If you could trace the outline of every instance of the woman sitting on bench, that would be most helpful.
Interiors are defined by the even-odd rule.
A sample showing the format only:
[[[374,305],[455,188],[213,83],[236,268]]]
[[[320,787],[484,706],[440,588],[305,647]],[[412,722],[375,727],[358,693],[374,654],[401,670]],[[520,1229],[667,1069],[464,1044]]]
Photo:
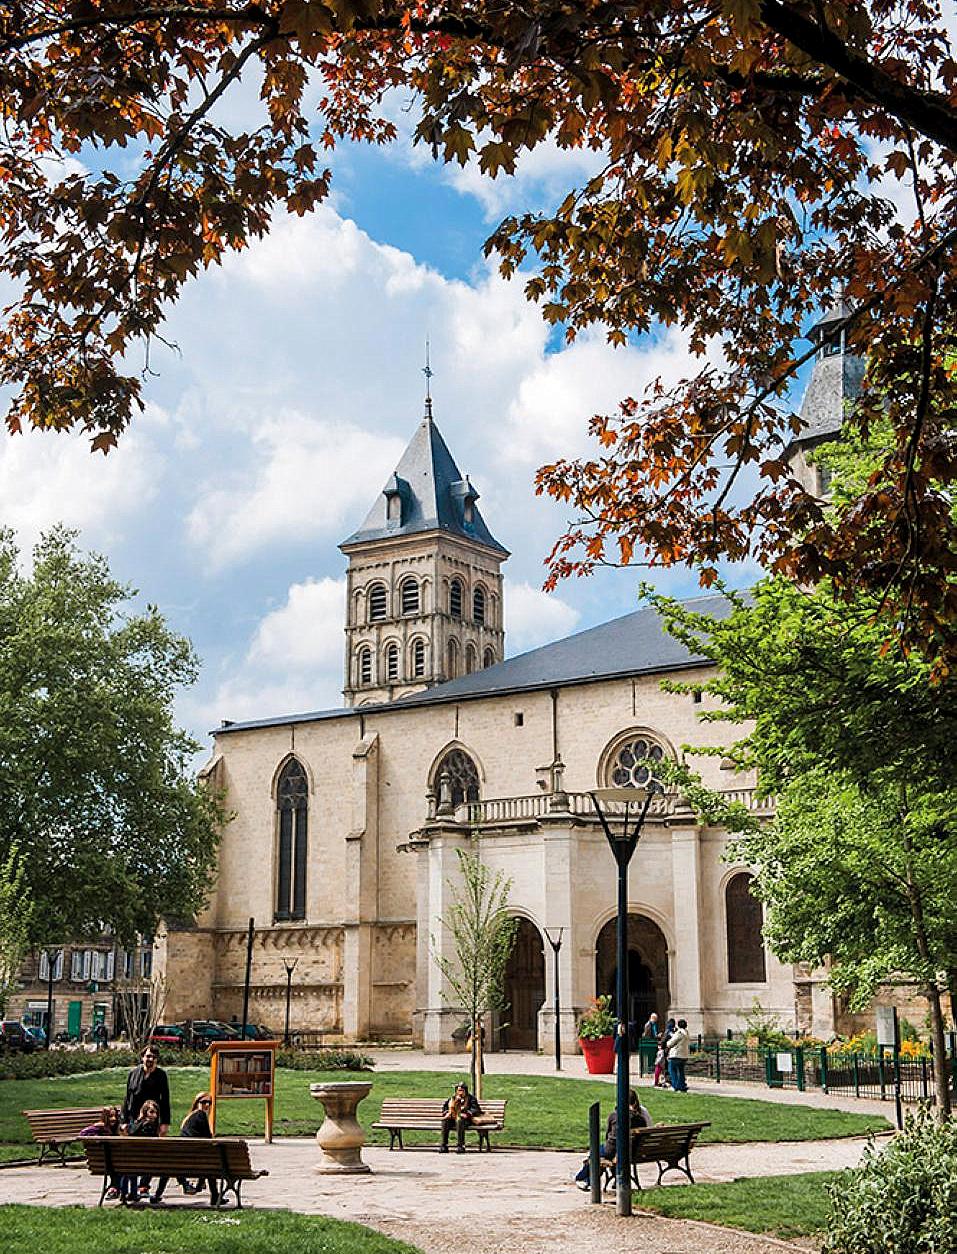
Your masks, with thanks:
[[[200,1092],[194,1098],[190,1111],[181,1123],[180,1136],[188,1138],[212,1139],[213,1135],[209,1122],[208,1114],[212,1104],[212,1095],[207,1092]],[[184,1192],[194,1194],[200,1192],[204,1185],[208,1185],[210,1191],[211,1203],[214,1207],[219,1205],[220,1199],[216,1178],[209,1177],[199,1180],[195,1187],[181,1181]],[[150,1206],[158,1206],[162,1204],[163,1196],[169,1177],[164,1176],[159,1179],[155,1192],[150,1198]]]
[[[602,1149],[602,1158],[611,1162],[615,1161],[617,1153],[617,1108],[613,1108],[608,1117],[604,1145]],[[632,1129],[652,1126],[650,1112],[640,1104],[636,1091],[631,1089],[629,1096],[630,1124]],[[586,1158],[581,1169],[575,1177],[575,1182],[581,1190],[590,1189],[590,1158]]]

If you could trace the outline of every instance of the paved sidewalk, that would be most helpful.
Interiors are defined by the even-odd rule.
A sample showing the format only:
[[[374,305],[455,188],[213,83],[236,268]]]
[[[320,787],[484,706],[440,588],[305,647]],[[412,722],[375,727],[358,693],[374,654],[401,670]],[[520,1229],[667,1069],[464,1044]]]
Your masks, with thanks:
[[[535,1254],[572,1248],[590,1254],[590,1232],[594,1232],[595,1250],[608,1254],[653,1240],[650,1248],[676,1254],[763,1254],[781,1244],[712,1228],[642,1216],[622,1233],[611,1204],[596,1208],[570,1181],[582,1160],[581,1153],[499,1150],[489,1154],[441,1155],[428,1148],[391,1152],[378,1146],[364,1149],[364,1158],[374,1170],[365,1176],[333,1176],[318,1174],[319,1153],[313,1139],[283,1138],[272,1143],[250,1142],[254,1166],[269,1169],[269,1176],[246,1185],[246,1205],[256,1209],[277,1208],[362,1222],[417,1245],[428,1254],[489,1254],[497,1250]],[[693,1154],[693,1170],[698,1181],[718,1181],[747,1176],[837,1168],[857,1163],[865,1143],[862,1139],[836,1141],[749,1145],[698,1146]],[[100,1184],[81,1167],[14,1168],[0,1173],[0,1201],[52,1206],[97,1204]],[[174,1185],[169,1191],[170,1206],[197,1209],[197,1201],[182,1199]],[[644,1185],[653,1186],[657,1172],[652,1166],[640,1168]]]

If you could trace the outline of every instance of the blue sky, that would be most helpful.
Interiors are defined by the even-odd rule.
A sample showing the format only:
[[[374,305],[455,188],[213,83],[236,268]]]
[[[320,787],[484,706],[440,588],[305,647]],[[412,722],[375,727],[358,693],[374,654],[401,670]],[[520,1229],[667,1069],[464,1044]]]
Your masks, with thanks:
[[[550,203],[595,167],[593,156],[567,157],[545,146],[512,177],[491,183],[473,170],[444,170],[403,138],[390,152],[349,149],[336,157],[333,200],[309,219],[278,219],[271,236],[196,281],[170,316],[166,332],[180,352],[154,347],[147,409],[109,457],[92,456],[83,438],[34,433],[0,443],[1,521],[16,528],[24,550],[55,521],[80,528],[82,546],[107,554],[115,573],[163,610],[173,627],[191,637],[203,661],[202,679],[179,700],[179,720],[201,737],[221,720],[271,716],[341,703],[343,558],[336,545],[360,523],[422,416],[424,341],[431,338],[435,417],[460,467],[479,488],[484,519],[513,555],[505,567],[507,650],[513,654],[632,610],[642,571],[608,572],[565,584],[552,598],[541,593],[544,557],[567,520],[565,511],[533,495],[533,472],[545,460],[587,451],[587,420],[662,374],[672,382],[695,368],[674,331],[616,351],[597,332],[564,347],[523,299],[521,282],[505,283],[482,257],[482,242],[504,211]],[[698,591],[693,573],[657,572],[655,582],[679,596]],[[745,584],[754,572],[739,570],[731,580]]]

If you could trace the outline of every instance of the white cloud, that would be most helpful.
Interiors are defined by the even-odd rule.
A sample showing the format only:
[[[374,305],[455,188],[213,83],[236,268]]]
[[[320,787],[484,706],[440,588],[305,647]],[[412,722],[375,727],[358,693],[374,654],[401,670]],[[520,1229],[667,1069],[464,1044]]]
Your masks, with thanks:
[[[189,538],[205,548],[213,568],[219,568],[284,540],[298,543],[316,536],[326,536],[331,544],[337,533],[369,506],[403,450],[401,439],[377,435],[344,422],[321,421],[296,411],[266,419],[250,435],[251,466],[222,482],[219,477],[206,481],[188,519]]]
[[[501,172],[493,179],[481,171],[478,160],[473,158],[463,167],[456,164],[446,167],[446,180],[460,193],[472,196],[482,204],[487,221],[497,221],[507,213],[555,205],[561,202],[572,188],[582,187],[606,166],[607,158],[604,153],[586,148],[562,149],[553,138],[548,139],[530,151],[522,153],[511,176]]]
[[[640,346],[610,347],[599,332],[588,332],[562,351],[549,354],[533,365],[521,380],[508,409],[509,437],[507,445],[511,458],[534,466],[550,458],[578,456],[596,448],[587,431],[587,421],[595,413],[612,413],[624,397],[640,397],[648,385],[660,376],[668,387],[682,378],[697,373],[705,362],[689,353],[683,335],[673,327],[654,340],[643,342]]]
[[[290,585],[284,605],[267,613],[260,621],[243,659],[236,664],[224,663],[228,672],[210,697],[183,711],[193,724],[211,726],[225,719],[239,721],[340,707],[342,703],[345,597],[345,579],[323,578]]]
[[[81,530],[83,547],[108,545],[122,534],[127,521],[155,498],[164,461],[149,435],[150,414],[139,417],[136,427],[121,438],[120,447],[106,455],[91,453],[88,436],[28,430],[22,435],[0,437],[0,524],[16,529],[21,550],[27,554],[42,533],[59,523]]]
[[[580,619],[580,612],[553,594],[548,594],[526,582],[507,583],[505,589],[506,646],[509,655],[520,653],[561,638],[573,632]]]
[[[343,650],[343,627],[345,619],[345,579],[324,578],[291,585],[285,605],[269,614],[261,621],[250,648],[248,658],[252,662],[274,670],[277,666],[297,671],[327,670],[334,665],[341,669]]]

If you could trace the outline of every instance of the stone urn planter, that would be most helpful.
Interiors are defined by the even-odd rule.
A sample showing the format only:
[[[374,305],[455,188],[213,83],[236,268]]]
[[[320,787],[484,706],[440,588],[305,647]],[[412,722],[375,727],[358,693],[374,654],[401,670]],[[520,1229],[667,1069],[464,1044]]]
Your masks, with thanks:
[[[580,1038],[579,1042],[586,1064],[586,1068],[590,1074],[610,1074],[614,1071],[615,1061],[615,1036],[606,1036],[595,1039]]]
[[[311,1096],[321,1102],[326,1116],[315,1136],[322,1157],[316,1171],[325,1174],[348,1174],[367,1173],[372,1169],[362,1160],[361,1149],[364,1144],[364,1134],[356,1116],[357,1106],[371,1091],[372,1081],[321,1082],[310,1086]]]

